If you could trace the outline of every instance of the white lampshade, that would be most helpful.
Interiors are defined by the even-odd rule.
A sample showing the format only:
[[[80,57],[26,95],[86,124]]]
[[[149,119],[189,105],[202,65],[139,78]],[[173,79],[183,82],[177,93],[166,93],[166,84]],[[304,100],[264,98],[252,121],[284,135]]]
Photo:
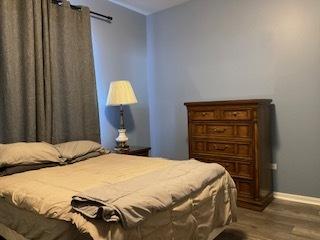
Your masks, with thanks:
[[[115,81],[111,82],[108,95],[107,102],[106,104],[109,106],[114,106],[125,105],[134,104],[138,102],[132,87],[129,81],[125,80],[118,80],[120,81]]]

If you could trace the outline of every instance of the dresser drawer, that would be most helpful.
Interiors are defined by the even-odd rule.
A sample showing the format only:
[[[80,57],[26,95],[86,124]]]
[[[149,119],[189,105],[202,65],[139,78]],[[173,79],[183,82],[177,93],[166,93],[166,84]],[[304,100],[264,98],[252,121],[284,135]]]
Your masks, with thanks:
[[[223,166],[230,174],[233,177],[243,178],[252,180],[253,178],[254,180],[254,167],[252,163],[248,162],[249,163],[241,162],[230,161],[226,161],[216,160],[218,161],[213,161]]]
[[[254,164],[251,162],[237,162],[236,169],[236,176],[241,178],[254,179],[254,169],[255,171]]]
[[[240,197],[244,197],[253,198],[254,196],[255,183],[254,181],[239,179],[234,179],[237,189],[239,198]]]
[[[207,152],[211,153],[226,154],[233,154],[231,155],[237,154],[236,145],[236,144],[231,143],[215,142],[211,141],[213,142],[207,142],[206,144],[206,148]]]
[[[191,126],[191,132],[192,136],[197,137],[204,137],[211,138],[218,137],[239,138],[251,138],[252,136],[252,125],[250,124],[240,124],[214,123],[192,123]]]
[[[236,161],[231,158],[226,158],[216,157],[208,158],[196,157],[198,156],[194,157],[200,161],[211,163],[217,163],[223,166],[230,174],[233,177],[248,179],[253,180],[254,178],[254,162]]]
[[[195,159],[196,159],[203,162],[210,163],[215,163],[219,164],[225,168],[229,173],[231,176],[235,176],[237,175],[237,171],[236,162],[232,161],[227,161],[220,159],[214,159],[198,157],[195,157]]]
[[[190,119],[193,120],[199,120],[197,121],[206,120],[215,120],[219,119],[219,112],[217,112],[213,110],[202,110],[200,111],[191,111],[190,114]]]
[[[252,118],[252,110],[250,109],[222,109],[221,112],[221,120],[251,120]]]
[[[200,153],[221,155],[225,155],[243,157],[251,157],[253,151],[251,142],[241,142],[243,143],[234,142],[234,143],[229,141],[227,142],[218,141],[204,140],[193,140],[191,143],[191,151],[194,153]]]
[[[229,174],[233,176],[237,175],[236,164],[235,162],[229,161],[231,162],[221,161],[214,161],[214,162],[219,164],[225,168],[229,173]]]

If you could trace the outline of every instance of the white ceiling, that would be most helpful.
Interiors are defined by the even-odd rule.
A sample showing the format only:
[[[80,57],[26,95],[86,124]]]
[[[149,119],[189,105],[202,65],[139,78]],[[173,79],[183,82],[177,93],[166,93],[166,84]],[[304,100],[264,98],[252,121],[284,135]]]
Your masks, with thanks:
[[[145,15],[149,15],[156,12],[175,6],[183,3],[191,0],[109,0],[109,1],[114,3],[125,7]]]

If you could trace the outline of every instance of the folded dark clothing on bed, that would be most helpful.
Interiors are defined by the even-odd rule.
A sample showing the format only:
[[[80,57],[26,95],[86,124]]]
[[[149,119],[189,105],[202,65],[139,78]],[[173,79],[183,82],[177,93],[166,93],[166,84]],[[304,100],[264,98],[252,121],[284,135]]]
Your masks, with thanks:
[[[217,164],[207,164],[192,160],[187,161],[177,161],[177,163],[168,167],[118,183],[107,183],[101,186],[79,194],[73,197],[71,204],[74,210],[90,218],[97,219],[102,219],[107,222],[121,222],[124,228],[129,228],[134,227],[155,213],[166,209],[173,206],[174,204],[179,203],[198,191],[202,191],[206,186],[227,173],[224,168]],[[224,186],[225,192],[229,192],[231,188],[235,188],[233,181],[230,177]]]
[[[57,163],[42,163],[44,164],[39,164],[21,165],[8,167],[0,168],[0,177],[5,176],[11,175],[13,174],[20,173],[33,170],[37,170],[43,168],[59,166],[59,164]]]

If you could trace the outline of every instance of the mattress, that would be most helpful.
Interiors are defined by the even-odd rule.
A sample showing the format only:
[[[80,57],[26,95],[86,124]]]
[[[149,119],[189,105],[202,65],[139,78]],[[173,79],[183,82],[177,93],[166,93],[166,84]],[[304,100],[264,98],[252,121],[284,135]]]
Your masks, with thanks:
[[[0,226],[0,236],[2,236],[9,240],[43,239],[51,240],[55,239],[66,240],[84,240],[91,239],[89,235],[81,234],[74,225],[69,222],[51,219],[23,209],[19,209],[6,201],[0,198],[0,217],[1,221]],[[13,229],[18,230],[19,233],[13,230]]]
[[[119,240],[142,239],[209,239],[219,233],[224,226],[231,223],[236,217],[236,193],[233,182],[227,172],[213,183],[205,187],[202,191],[162,212],[156,214],[146,221],[134,228],[127,230],[123,229],[121,224],[108,224],[100,220],[90,220],[73,211],[70,204],[70,199],[76,194],[106,183],[117,183],[170,166],[174,161],[116,154],[108,154],[71,165],[31,171],[0,178],[0,232],[12,230],[27,239],[86,239],[109,240],[114,239]],[[227,184],[231,190],[226,194],[225,188]]]

